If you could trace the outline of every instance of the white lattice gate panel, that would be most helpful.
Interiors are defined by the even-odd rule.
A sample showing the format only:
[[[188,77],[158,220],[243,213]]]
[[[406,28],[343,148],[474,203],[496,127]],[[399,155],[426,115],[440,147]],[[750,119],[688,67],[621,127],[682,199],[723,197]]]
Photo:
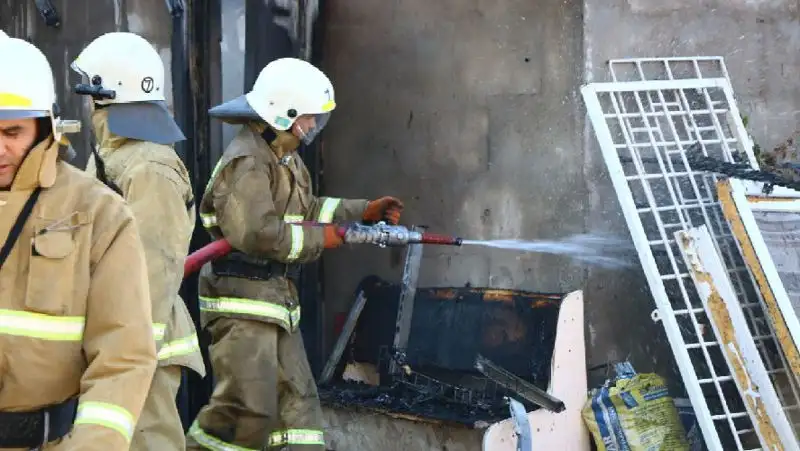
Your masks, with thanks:
[[[612,81],[616,82],[695,79],[724,78],[730,83],[727,68],[722,57],[706,56],[708,57],[680,57],[613,59],[609,61],[609,68]]]
[[[716,197],[715,176],[694,172],[688,167],[685,151],[695,144],[707,155],[726,161],[750,160],[751,155],[738,155],[741,124],[729,83],[723,78],[656,81],[596,83],[582,87],[583,97],[620,202],[680,370],[710,449],[741,450],[759,446],[741,397],[730,375],[673,236],[676,231],[706,225],[721,253],[748,320],[748,324],[767,368],[773,374],[786,373],[786,364],[765,318],[760,299],[721,211]],[[781,400],[786,407],[800,404],[800,396],[793,392]]]
[[[696,56],[690,57],[629,58],[609,60],[609,69],[611,80],[615,82],[700,79],[724,78],[732,85],[723,57],[715,56]],[[754,168],[758,167],[757,159],[752,151],[753,145],[752,140],[742,127],[740,131],[742,140],[740,144],[740,149],[747,149],[747,157]],[[782,187],[774,187],[773,192],[769,196],[796,198],[800,197],[800,192]],[[762,194],[763,182],[742,181],[749,195],[758,195]]]

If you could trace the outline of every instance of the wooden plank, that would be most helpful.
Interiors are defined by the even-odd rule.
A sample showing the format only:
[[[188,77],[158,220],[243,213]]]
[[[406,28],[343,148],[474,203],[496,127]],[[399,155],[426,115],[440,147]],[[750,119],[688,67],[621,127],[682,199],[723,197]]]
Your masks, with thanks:
[[[359,292],[354,304],[349,313],[342,330],[333,349],[332,353],[325,366],[318,382],[321,385],[328,383],[332,377],[355,327],[359,317],[365,305],[367,299],[363,290]]]

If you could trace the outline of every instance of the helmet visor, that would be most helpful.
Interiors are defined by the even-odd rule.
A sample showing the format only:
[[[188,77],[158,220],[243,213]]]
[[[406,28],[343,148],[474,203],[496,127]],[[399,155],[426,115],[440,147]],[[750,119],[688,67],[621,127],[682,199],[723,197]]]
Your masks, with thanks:
[[[298,122],[294,123],[296,127],[301,139],[305,145],[310,145],[326,126],[331,115],[330,113],[313,114],[313,121],[303,121],[303,123]]]
[[[0,119],[5,120],[11,120],[33,118],[46,117],[50,116],[50,110],[33,109],[33,101],[28,97],[15,92],[4,92],[0,91]]]
[[[0,109],[0,120],[14,120],[35,118],[39,118],[50,117],[50,111],[36,110],[10,109]]]

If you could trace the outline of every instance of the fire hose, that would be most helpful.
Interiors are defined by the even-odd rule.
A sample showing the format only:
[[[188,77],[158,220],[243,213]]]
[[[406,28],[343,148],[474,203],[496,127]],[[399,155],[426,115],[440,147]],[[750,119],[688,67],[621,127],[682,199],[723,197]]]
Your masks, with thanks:
[[[434,233],[414,231],[402,225],[392,225],[382,222],[372,225],[366,225],[358,223],[337,227],[337,233],[346,244],[370,244],[382,247],[406,246],[410,244],[426,244],[460,246],[463,238]],[[189,255],[186,259],[184,267],[184,278],[197,271],[206,263],[224,256],[231,252],[233,248],[227,239],[221,238],[201,248]],[[318,223],[308,222],[302,222],[303,225],[324,225]]]

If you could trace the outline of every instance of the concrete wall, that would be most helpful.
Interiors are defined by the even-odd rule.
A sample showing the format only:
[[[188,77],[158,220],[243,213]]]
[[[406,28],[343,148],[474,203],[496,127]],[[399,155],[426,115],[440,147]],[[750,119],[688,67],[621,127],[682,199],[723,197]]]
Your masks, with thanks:
[[[469,238],[558,238],[582,231],[607,232],[630,239],[591,126],[587,124],[578,89],[582,82],[607,80],[606,60],[633,56],[724,55],[742,111],[749,116],[754,137],[765,149],[783,140],[796,128],[800,108],[798,3],[794,0],[705,2],[642,0],[461,1],[457,0],[388,2],[355,1],[330,3],[325,68],[335,81],[338,106],[326,135],[324,193],[351,197],[396,195],[406,200],[405,224],[429,224],[434,230],[459,234]],[[420,284],[426,286],[478,285],[547,291],[585,289],[589,364],[629,357],[641,371],[658,371],[679,388],[680,380],[661,325],[649,320],[654,304],[635,255],[632,270],[612,270],[578,266],[558,257],[476,249],[438,249],[426,248]],[[401,272],[401,257],[385,250],[360,248],[333,251],[325,259],[326,306],[330,317],[349,308],[357,281],[371,272],[396,280]],[[600,372],[589,379],[593,385],[605,376]]]
[[[37,11],[33,1],[0,0],[0,28],[13,37],[28,39],[39,47],[48,57],[56,79],[57,93],[64,117],[70,119],[84,119],[83,107],[85,98],[72,94],[71,88],[80,78],[68,66],[90,41],[103,33],[115,31],[130,31],[140,34],[154,44],[165,64],[167,74],[170,74],[170,48],[171,20],[164,0],[93,0],[89,1],[59,0],[52,1],[59,14],[62,23],[59,28],[47,27]],[[82,133],[70,137],[79,156],[73,163],[82,168],[85,163],[90,124],[84,121]],[[172,101],[171,78],[167,76],[165,94],[171,107]]]

